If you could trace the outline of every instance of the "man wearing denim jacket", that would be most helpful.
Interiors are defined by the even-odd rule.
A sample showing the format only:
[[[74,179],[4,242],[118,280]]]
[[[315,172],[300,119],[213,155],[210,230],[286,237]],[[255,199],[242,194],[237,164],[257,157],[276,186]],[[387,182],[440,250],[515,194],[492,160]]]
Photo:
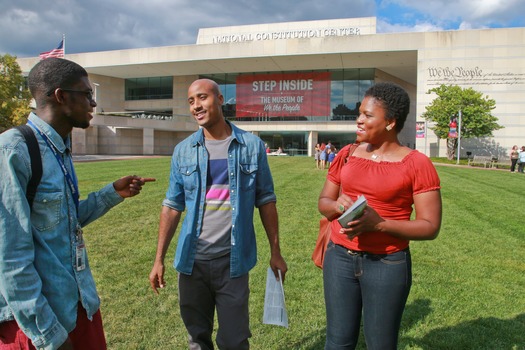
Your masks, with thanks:
[[[183,212],[188,209],[179,234],[174,266],[179,273],[179,299],[181,316],[188,332],[190,349],[213,349],[212,335],[214,314],[216,309],[219,325],[216,342],[220,349],[248,349],[250,335],[248,305],[249,294],[248,283],[248,273],[255,266],[257,257],[253,216],[254,208],[257,207],[270,244],[271,257],[270,265],[277,279],[280,271],[283,279],[288,268],[280,252],[276,198],[264,144],[260,138],[239,128],[225,120],[222,111],[223,97],[216,82],[206,79],[200,79],[192,83],[188,91],[189,110],[201,128],[175,147],[172,160],[169,186],[161,213],[156,259],[150,275],[150,283],[156,293],[165,286],[164,273],[164,259]]]
[[[82,228],[128,197],[138,194],[145,182],[155,179],[126,176],[89,195],[86,200],[79,200],[77,181],[71,157],[71,144],[70,133],[73,127],[87,128],[92,118],[91,112],[96,105],[86,71],[76,63],[58,58],[49,58],[36,64],[28,75],[28,84],[37,106],[36,112],[29,114],[28,123],[37,138],[41,155],[43,173],[31,208],[26,197],[26,188],[31,175],[31,161],[25,141],[18,130],[12,129],[0,135],[0,167],[2,174],[0,185],[0,349],[73,349],[77,348],[98,350],[106,348],[99,308],[100,303],[87,258],[85,243],[82,234]]]

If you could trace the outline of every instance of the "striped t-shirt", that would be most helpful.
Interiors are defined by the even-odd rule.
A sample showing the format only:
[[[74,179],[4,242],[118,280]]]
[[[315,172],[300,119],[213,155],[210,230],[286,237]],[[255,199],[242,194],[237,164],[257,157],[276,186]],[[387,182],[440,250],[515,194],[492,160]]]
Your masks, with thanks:
[[[223,140],[205,140],[205,145],[209,155],[209,159],[206,186],[206,197],[204,211],[202,230],[199,239],[197,249],[196,259],[203,260],[213,259],[230,253],[230,240],[232,222],[227,159],[229,145],[231,141],[231,136]]]

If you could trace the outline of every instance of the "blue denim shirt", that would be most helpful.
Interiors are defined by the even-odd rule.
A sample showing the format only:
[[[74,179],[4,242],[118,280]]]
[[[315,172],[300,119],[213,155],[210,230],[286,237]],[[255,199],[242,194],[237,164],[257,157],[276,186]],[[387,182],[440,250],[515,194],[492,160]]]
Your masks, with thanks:
[[[98,310],[100,303],[89,265],[83,271],[77,271],[75,263],[76,247],[78,243],[76,228],[78,224],[84,226],[106,213],[112,207],[123,201],[111,183],[98,192],[89,194],[87,199],[80,201],[78,219],[74,201],[62,171],[53,153],[40,135],[36,132],[42,159],[43,173],[31,211],[25,196],[25,190],[31,175],[30,157],[22,135],[15,129],[0,134],[0,167],[2,175],[0,182],[0,322],[14,319],[38,349],[55,349],[65,341],[68,335],[75,327],[78,303],[81,302],[90,318]],[[74,177],[69,149],[70,139],[65,141],[53,128],[32,113],[29,118],[50,140]]]
[[[232,222],[231,238],[230,273],[232,278],[248,273],[256,264],[257,257],[255,233],[253,222],[254,207],[259,207],[270,202],[276,202],[272,178],[267,159],[264,144],[260,138],[229,123],[232,129],[232,139],[228,151],[228,167]],[[191,275],[197,247],[197,243],[202,227],[206,189],[206,177],[208,169],[208,153],[205,147],[203,130],[200,129],[176,146],[172,158],[169,188],[162,204],[180,212],[187,210],[179,235],[174,265],[178,272]]]

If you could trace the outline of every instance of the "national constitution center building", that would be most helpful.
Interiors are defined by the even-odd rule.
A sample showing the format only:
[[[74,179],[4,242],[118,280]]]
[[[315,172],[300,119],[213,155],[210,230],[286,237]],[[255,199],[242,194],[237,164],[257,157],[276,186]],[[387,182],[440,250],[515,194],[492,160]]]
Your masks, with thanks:
[[[281,147],[290,155],[312,155],[315,144],[330,141],[338,148],[354,141],[359,105],[367,88],[376,82],[391,81],[405,87],[411,98],[411,110],[400,139],[402,143],[430,156],[446,156],[446,141],[438,139],[421,115],[436,96],[427,91],[442,84],[471,87],[497,102],[493,113],[504,128],[494,132],[494,138],[461,140],[461,157],[467,153],[504,156],[514,144],[525,145],[525,28],[514,28],[377,34],[375,17],[347,19],[267,24],[200,29],[196,44],[75,54],[67,54],[66,58],[80,64],[88,71],[98,105],[90,127],[85,130],[75,129],[73,133],[73,153],[81,154],[170,155],[175,145],[199,128],[188,111],[187,88],[197,78],[208,78],[218,82],[224,96],[224,116],[238,126],[259,136],[273,149]],[[17,59],[26,75],[38,61],[37,57]]]

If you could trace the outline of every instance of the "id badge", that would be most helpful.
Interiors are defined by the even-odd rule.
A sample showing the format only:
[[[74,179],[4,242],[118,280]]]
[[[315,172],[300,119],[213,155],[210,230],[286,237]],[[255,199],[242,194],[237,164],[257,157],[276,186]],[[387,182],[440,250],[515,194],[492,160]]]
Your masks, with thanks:
[[[85,269],[86,265],[86,257],[85,251],[86,253],[86,248],[84,243],[82,243],[76,246],[76,267],[77,271],[81,271]]]

